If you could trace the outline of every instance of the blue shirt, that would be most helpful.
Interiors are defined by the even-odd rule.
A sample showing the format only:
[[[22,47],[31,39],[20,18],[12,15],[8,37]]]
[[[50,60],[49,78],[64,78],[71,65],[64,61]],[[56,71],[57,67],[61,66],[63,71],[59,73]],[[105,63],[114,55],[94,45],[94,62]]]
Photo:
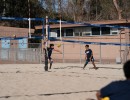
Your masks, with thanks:
[[[130,100],[130,80],[125,80],[123,81],[119,81],[113,82],[109,84],[100,90],[101,94],[101,97],[107,97],[107,95],[110,99],[111,100]]]

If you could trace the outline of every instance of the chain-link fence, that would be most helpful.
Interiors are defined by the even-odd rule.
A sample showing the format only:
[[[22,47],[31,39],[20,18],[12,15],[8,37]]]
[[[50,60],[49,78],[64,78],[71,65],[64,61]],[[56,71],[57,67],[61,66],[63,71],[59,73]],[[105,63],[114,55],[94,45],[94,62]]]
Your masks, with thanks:
[[[56,47],[57,43],[56,45],[55,43],[55,47],[60,50],[61,52],[62,50],[62,54],[60,54],[56,52],[54,52],[52,56],[55,59],[53,60],[57,62],[70,63],[84,63],[85,59],[85,44],[79,43],[67,43],[63,42],[65,43],[60,43],[62,44],[60,48]],[[98,63],[118,63],[117,59],[119,59],[123,60],[123,56],[125,52],[126,51],[121,51],[120,48],[120,46],[110,45],[105,45],[93,44],[88,45],[90,46],[90,49],[92,49],[94,58],[95,58],[95,62]],[[123,49],[126,47],[124,46],[121,48]]]
[[[32,44],[33,43],[27,44],[22,43],[24,44],[13,43],[13,45],[11,42],[10,47],[11,48],[0,48],[0,63],[25,63],[23,64],[28,63],[26,64],[31,63],[41,63],[41,55],[42,57],[41,46],[40,48],[41,44],[36,43]],[[18,48],[20,44],[21,45],[24,47],[22,48]],[[23,45],[27,45],[27,48],[23,48],[26,46]]]
[[[41,54],[41,49],[37,48],[33,48],[32,50],[32,48],[24,49],[18,49],[14,48],[16,49],[0,49],[0,58],[1,62],[0,63],[25,63],[23,64],[28,63],[41,63],[41,56],[40,58]]]
[[[28,46],[28,48],[17,48],[19,44],[15,44],[9,48],[1,48],[0,51],[0,63],[40,63],[44,63],[44,50],[42,48],[41,43],[30,43],[32,44],[27,44]],[[55,47],[55,49],[59,50],[63,53],[62,54],[58,52],[54,51],[53,52],[52,57],[54,61],[54,62],[59,63],[84,63],[85,59],[85,44],[80,43],[76,43],[60,42],[59,43],[55,42],[54,41]],[[90,45],[89,45],[93,52],[93,55],[95,59],[96,64],[97,63],[116,63],[117,58],[122,58],[123,61],[124,57],[125,51],[120,51],[120,46],[108,45],[100,45],[92,44]],[[60,47],[58,46],[59,44],[61,45]],[[125,45],[124,47],[121,48],[125,48]]]

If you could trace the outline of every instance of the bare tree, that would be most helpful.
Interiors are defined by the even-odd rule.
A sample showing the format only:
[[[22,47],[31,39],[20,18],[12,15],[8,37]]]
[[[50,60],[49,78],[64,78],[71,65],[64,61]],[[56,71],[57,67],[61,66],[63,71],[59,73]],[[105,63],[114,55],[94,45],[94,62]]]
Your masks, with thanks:
[[[90,6],[89,5],[89,1],[91,0],[68,0],[68,5],[67,6],[68,10],[67,8],[68,12],[68,15],[72,15],[70,16],[72,17],[74,21],[76,21],[80,22],[87,19],[89,17],[87,16],[87,17],[86,19],[86,15],[88,15],[89,15]]]
[[[113,0],[113,2],[118,14],[118,18],[119,20],[122,19],[122,13],[121,15],[122,11],[118,5],[117,0]]]

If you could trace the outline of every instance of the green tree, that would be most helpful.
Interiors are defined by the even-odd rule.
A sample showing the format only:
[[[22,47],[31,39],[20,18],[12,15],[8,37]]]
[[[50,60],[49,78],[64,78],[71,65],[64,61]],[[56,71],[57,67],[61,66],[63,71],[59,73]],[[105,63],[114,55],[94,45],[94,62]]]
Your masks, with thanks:
[[[10,17],[22,17],[22,18],[24,17],[29,18],[29,13],[30,13],[30,17],[32,18],[39,17],[44,17],[47,12],[47,11],[42,8],[42,6],[38,0],[29,0],[31,2],[28,2],[28,0],[2,0],[1,1],[3,4],[0,3],[0,9],[1,7],[0,11],[1,17],[2,15],[5,11],[5,15],[3,16]],[[28,27],[28,21],[5,21],[7,22],[3,21],[5,24],[6,25],[11,26],[24,27]],[[37,24],[41,24],[38,22],[32,22],[32,27],[36,25]],[[1,6],[4,5],[6,6]],[[30,7],[29,5],[30,3]],[[30,12],[29,11],[30,8]],[[2,24],[2,21],[1,22]]]
[[[1,17],[4,13],[4,1],[2,0],[0,0],[0,15]]]

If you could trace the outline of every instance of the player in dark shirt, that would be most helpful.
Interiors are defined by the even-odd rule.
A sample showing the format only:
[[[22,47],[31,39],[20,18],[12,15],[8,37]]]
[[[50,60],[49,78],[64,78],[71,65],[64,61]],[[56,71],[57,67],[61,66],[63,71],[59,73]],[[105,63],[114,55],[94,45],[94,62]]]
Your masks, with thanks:
[[[54,44],[50,44],[50,47],[47,48],[48,53],[48,57],[50,64],[50,68],[49,66],[50,70],[53,62],[53,61],[51,57],[53,50],[58,52],[61,53],[63,53],[61,51],[57,50],[54,48]]]
[[[112,82],[106,86],[104,87],[99,91],[98,91],[96,95],[98,100],[103,100],[103,98],[109,98],[109,100],[130,100],[130,60],[126,62],[123,67],[124,74],[126,78],[126,80]]]
[[[83,68],[84,70],[85,68],[89,61],[90,62],[91,61],[94,67],[92,68],[97,69],[98,69],[95,64],[94,61],[93,53],[91,49],[89,49],[89,45],[85,45],[86,50],[85,51],[85,59],[86,61]]]

